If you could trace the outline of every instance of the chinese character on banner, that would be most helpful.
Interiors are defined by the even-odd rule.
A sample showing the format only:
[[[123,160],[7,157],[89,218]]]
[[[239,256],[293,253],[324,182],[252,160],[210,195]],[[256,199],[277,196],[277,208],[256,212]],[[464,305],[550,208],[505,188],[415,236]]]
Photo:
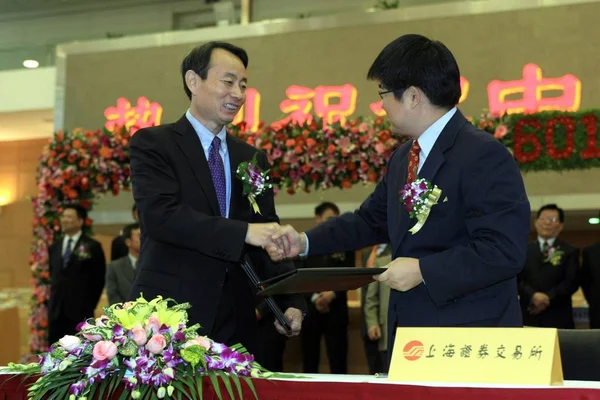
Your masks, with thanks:
[[[522,355],[523,355],[522,351],[522,347],[521,345],[517,345],[515,348],[515,350],[512,356],[514,360],[518,360],[521,359]]]
[[[232,121],[232,125],[236,125],[243,121],[246,123],[247,129],[251,132],[257,132],[260,122],[260,106],[261,96],[259,91],[253,88],[248,88],[246,91],[246,100],[244,105],[240,109],[234,120]]]
[[[132,107],[131,103],[126,98],[118,98],[116,107],[109,107],[105,109],[104,114],[107,120],[105,124],[106,129],[111,131],[116,128],[125,127],[133,135],[138,129],[159,125],[161,120],[163,108],[158,102],[151,102],[145,97],[139,97],[136,106]]]
[[[581,96],[581,82],[576,76],[569,74],[556,78],[543,78],[541,68],[537,65],[531,63],[523,66],[522,79],[510,81],[493,80],[488,85],[488,97],[490,113],[496,116],[505,114],[523,113],[527,114],[547,110],[576,111],[580,108]],[[543,97],[544,91],[561,91],[561,95],[554,97]],[[514,100],[506,100],[507,95],[522,95],[522,98]]]
[[[314,105],[314,113],[323,119],[323,128],[338,121],[344,123],[346,118],[354,113],[356,108],[357,90],[353,85],[347,84],[339,86],[318,86],[313,89],[301,86],[291,86],[286,89],[286,94],[288,99],[282,101],[280,105],[280,110],[291,115],[278,122],[280,124],[286,124],[290,122],[295,122],[299,124],[309,123],[312,119],[310,112]]]
[[[461,95],[459,99],[459,104],[465,101],[468,95],[470,85],[469,81],[465,78],[460,76]],[[382,105],[383,100],[379,100],[370,104],[370,110],[377,116],[385,116],[386,114],[385,110],[383,110]]]
[[[293,85],[286,89],[286,95],[289,99],[283,100],[280,104],[280,110],[285,113],[290,115],[277,123],[285,125],[291,122],[295,122],[301,125],[306,122],[310,124],[312,117],[310,113],[312,108],[312,104],[311,100],[314,96],[315,92],[313,89],[301,86]]]

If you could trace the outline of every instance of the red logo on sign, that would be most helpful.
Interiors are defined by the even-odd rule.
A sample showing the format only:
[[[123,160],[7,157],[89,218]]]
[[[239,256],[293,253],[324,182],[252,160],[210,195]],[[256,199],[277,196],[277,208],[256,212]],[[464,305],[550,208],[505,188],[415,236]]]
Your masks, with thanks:
[[[418,360],[422,356],[424,352],[424,348],[423,343],[417,340],[414,340],[409,342],[404,346],[403,351],[404,356],[407,360],[412,361]]]

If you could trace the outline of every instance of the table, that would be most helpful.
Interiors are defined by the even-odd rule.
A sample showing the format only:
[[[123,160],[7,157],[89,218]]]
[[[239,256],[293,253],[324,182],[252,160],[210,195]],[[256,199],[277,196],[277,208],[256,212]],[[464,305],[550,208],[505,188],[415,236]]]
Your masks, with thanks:
[[[549,400],[600,400],[600,382],[585,382],[567,381],[563,387],[550,387],[510,385],[440,384],[436,383],[418,384],[414,383],[400,384],[386,381],[387,379],[361,375],[346,375],[306,374],[307,379],[293,379],[253,380],[260,400],[326,400],[379,400],[388,399],[411,400],[482,400],[522,400],[540,399]],[[26,400],[26,389],[19,376],[12,374],[0,374],[0,400]],[[204,381],[204,399],[209,400],[217,399],[208,381]],[[253,396],[249,390],[244,390],[244,399],[252,400]],[[228,398],[223,387],[223,398]]]

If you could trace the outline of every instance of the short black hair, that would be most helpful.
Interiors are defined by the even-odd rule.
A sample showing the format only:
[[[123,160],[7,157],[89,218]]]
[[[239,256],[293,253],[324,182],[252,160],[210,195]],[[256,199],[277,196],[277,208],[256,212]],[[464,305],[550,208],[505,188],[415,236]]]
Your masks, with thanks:
[[[337,205],[331,202],[323,202],[315,208],[315,216],[321,216],[329,209],[331,210],[338,215],[340,214],[340,211]]]
[[[125,226],[123,229],[122,237],[125,239],[131,239],[132,233],[132,231],[139,229],[140,229],[140,224],[138,223],[133,223]]]
[[[564,210],[556,205],[557,204],[548,204],[543,206],[538,210],[537,214],[537,218],[539,218],[542,212],[546,210],[553,210],[557,211],[559,215],[559,219],[561,223],[564,223],[565,219],[565,217]]]
[[[68,209],[72,209],[76,211],[78,218],[83,220],[85,222],[87,218],[88,214],[86,209],[80,205],[78,204],[65,204],[63,207],[63,212]]]
[[[399,37],[387,45],[378,55],[368,71],[367,78],[371,80],[379,80],[382,86],[389,90],[393,90],[395,98],[400,100],[405,90],[411,86],[421,89],[434,106],[450,109],[458,104],[461,95],[460,78],[460,73],[457,62],[448,48],[442,43],[417,34],[408,34]]]
[[[191,93],[186,84],[185,75],[188,70],[191,70],[198,74],[202,80],[206,80],[213,50],[218,49],[223,49],[236,56],[241,60],[245,68],[247,68],[249,61],[248,56],[245,50],[241,48],[226,42],[212,41],[195,47],[184,59],[181,65],[181,72],[185,93],[191,101]]]

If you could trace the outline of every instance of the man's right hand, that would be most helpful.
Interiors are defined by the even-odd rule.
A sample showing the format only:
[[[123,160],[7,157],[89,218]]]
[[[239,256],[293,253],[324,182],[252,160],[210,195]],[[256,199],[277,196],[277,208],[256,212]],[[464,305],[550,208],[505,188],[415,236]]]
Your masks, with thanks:
[[[380,339],[381,337],[381,327],[378,325],[374,325],[368,328],[368,336],[370,340],[375,341]]]
[[[273,261],[280,261],[284,258],[292,258],[297,256],[305,251],[307,243],[306,242],[306,236],[297,232],[291,225],[281,226],[276,233],[271,236],[272,243],[266,246],[265,249]]]
[[[248,244],[259,247],[264,247],[268,245],[272,244],[272,236],[279,231],[280,225],[276,223],[249,223],[246,235],[245,242]]]

